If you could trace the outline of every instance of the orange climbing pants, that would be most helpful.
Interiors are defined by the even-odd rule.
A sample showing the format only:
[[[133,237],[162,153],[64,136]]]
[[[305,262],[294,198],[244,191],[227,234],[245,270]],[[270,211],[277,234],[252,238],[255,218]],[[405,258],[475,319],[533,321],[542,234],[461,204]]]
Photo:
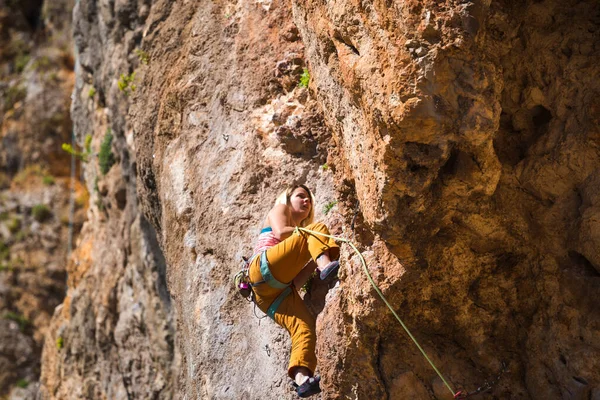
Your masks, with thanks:
[[[313,375],[317,364],[315,351],[316,343],[315,320],[300,297],[295,287],[292,292],[282,301],[274,315],[275,322],[286,329],[290,333],[292,345],[291,354],[288,370],[288,374],[293,380],[296,367],[307,367]],[[331,259],[336,261],[339,257],[339,247],[332,239],[299,231],[278,244],[268,249],[266,254],[271,273],[276,280],[285,283],[289,283],[295,278],[311,258],[314,260],[325,251],[329,249]],[[269,307],[277,297],[285,289],[277,289],[270,287],[266,282],[254,287],[257,306],[266,313]],[[260,257],[255,257],[251,264],[249,273],[251,282],[259,282],[263,280],[260,270]],[[329,235],[327,227],[322,223],[313,223],[305,228]]]

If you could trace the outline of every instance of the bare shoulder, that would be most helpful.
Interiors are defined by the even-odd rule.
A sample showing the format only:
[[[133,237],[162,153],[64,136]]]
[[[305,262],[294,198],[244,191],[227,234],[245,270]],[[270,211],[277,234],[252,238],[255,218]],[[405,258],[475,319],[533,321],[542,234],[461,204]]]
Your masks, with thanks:
[[[277,204],[270,210],[267,216],[267,222],[271,225],[276,222],[283,223],[287,222],[289,215],[289,210],[287,205],[283,204]]]
[[[283,216],[287,217],[289,213],[288,206],[284,204],[277,204],[269,211],[268,216],[269,217],[274,216],[279,217]]]

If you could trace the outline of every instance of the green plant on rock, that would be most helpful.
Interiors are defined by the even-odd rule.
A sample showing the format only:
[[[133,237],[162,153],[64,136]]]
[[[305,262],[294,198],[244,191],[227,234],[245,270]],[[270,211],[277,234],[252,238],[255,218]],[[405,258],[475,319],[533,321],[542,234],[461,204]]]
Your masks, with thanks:
[[[21,379],[17,381],[16,386],[20,388],[27,388],[29,385],[29,381],[25,379]]]
[[[85,136],[84,151],[82,152],[75,150],[71,144],[65,143],[62,144],[62,149],[68,153],[78,158],[83,162],[88,162],[92,153],[91,148],[92,135],[88,134]]]
[[[45,56],[41,56],[33,61],[32,66],[33,69],[37,71],[47,71],[52,67],[52,63],[49,57]]]
[[[130,73],[129,75],[121,74],[119,79],[118,82],[118,89],[127,95],[136,90],[136,85],[133,83],[135,78],[135,72]]]
[[[323,210],[323,214],[326,215],[331,211],[331,210],[338,202],[337,200],[333,200],[324,205]]]
[[[94,97],[96,93],[96,89],[93,87],[91,88],[90,88],[88,92],[88,96],[89,98],[93,98]]]
[[[14,217],[7,226],[9,230],[13,235],[21,229],[21,219]]]
[[[97,199],[95,203],[100,212],[105,210],[104,201],[103,203],[102,199]]]
[[[49,186],[54,185],[55,181],[55,178],[51,175],[44,175],[42,179],[43,180],[43,184]]]
[[[298,85],[300,87],[308,88],[310,81],[310,74],[307,68],[304,68]]]
[[[323,171],[327,171],[329,169],[329,165],[326,163],[324,163],[321,167]]]
[[[5,111],[14,108],[15,104],[25,99],[27,93],[25,87],[18,85],[14,85],[9,87],[5,94]]]
[[[14,313],[16,312],[9,311],[9,312],[4,313],[3,318],[7,320],[11,320],[17,323],[18,324],[21,331],[25,331],[31,324],[31,323],[27,318],[20,314]]]
[[[134,52],[138,57],[141,63],[145,65],[148,65],[150,60],[150,57],[147,52],[144,51],[140,49],[138,49],[134,50]]]
[[[27,237],[27,233],[23,230],[21,230],[15,234],[14,240],[17,242],[21,242]]]
[[[58,75],[55,71],[52,71],[52,72],[46,75],[47,77],[46,81],[50,83],[57,83],[61,80],[60,79]]]
[[[104,176],[107,173],[115,162],[114,155],[112,152],[112,146],[113,136],[112,132],[109,127],[101,144],[99,154],[98,154],[100,170]]]
[[[87,134],[85,138],[84,147],[85,151],[87,154],[91,154],[91,148],[92,136],[91,134]]]
[[[87,153],[78,151],[74,149],[72,145],[67,143],[63,143],[62,146],[62,150],[63,150],[79,159],[83,162],[87,162],[88,160],[88,155]]]
[[[52,214],[51,210],[45,205],[43,204],[39,204],[32,207],[32,215],[35,220],[39,222],[43,222],[49,218],[50,218]]]
[[[311,275],[309,278],[302,287],[301,289],[305,292],[308,293],[310,290],[312,286],[313,280],[318,275],[317,270],[315,270]]]
[[[56,346],[58,350],[61,350],[64,346],[64,340],[62,336],[59,336],[56,340]]]
[[[8,259],[10,255],[10,248],[4,241],[0,241],[0,260],[8,260]]]
[[[27,65],[30,59],[31,58],[29,54],[25,53],[19,53],[15,58],[15,62],[14,60],[15,66],[15,70],[18,74],[19,73],[23,71]]]

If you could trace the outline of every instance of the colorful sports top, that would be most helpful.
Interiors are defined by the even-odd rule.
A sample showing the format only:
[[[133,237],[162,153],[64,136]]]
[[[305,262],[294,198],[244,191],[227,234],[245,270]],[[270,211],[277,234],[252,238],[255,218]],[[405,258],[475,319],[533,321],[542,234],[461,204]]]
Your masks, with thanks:
[[[271,227],[267,227],[262,229],[260,233],[257,241],[253,251],[253,258],[255,254],[256,255],[281,242],[281,240],[277,239],[274,235]]]

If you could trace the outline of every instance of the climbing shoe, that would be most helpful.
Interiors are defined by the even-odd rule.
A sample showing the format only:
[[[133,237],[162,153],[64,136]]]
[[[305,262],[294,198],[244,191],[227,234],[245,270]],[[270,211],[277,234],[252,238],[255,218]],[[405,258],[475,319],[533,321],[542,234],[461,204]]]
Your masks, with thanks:
[[[299,397],[302,398],[306,398],[321,392],[320,385],[320,376],[316,376],[308,379],[302,385],[298,386],[296,390]]]
[[[320,278],[321,280],[325,280],[328,276],[336,272],[339,268],[339,261],[331,261],[324,269],[320,270]]]

